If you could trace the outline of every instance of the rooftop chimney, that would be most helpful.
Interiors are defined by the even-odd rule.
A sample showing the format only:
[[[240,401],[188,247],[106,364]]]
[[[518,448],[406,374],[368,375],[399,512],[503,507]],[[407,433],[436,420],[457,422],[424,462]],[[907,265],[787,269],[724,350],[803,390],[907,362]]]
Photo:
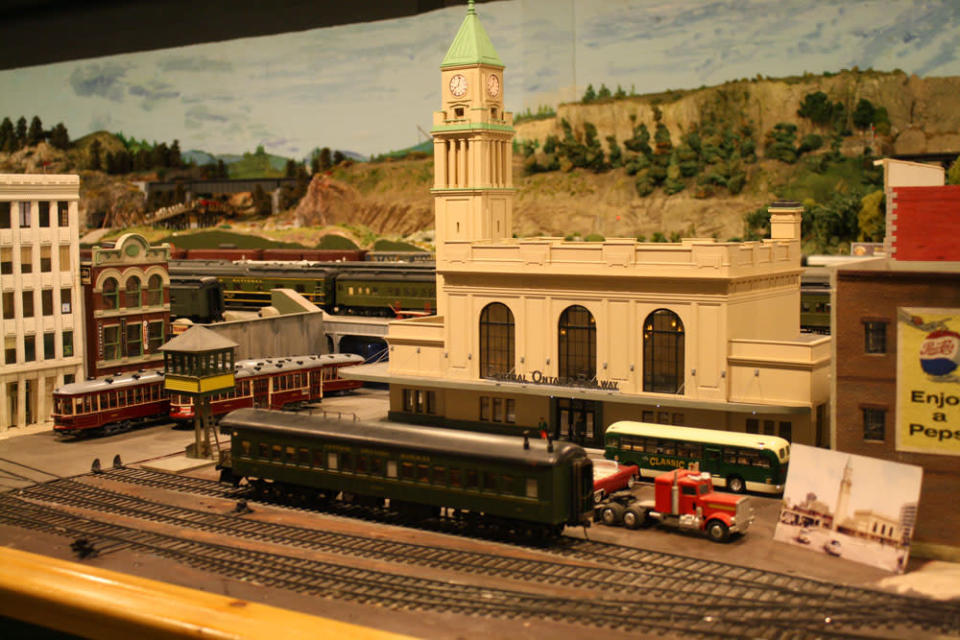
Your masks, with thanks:
[[[800,203],[793,201],[778,201],[771,204],[768,208],[770,215],[770,240],[801,241],[801,223],[803,207]]]

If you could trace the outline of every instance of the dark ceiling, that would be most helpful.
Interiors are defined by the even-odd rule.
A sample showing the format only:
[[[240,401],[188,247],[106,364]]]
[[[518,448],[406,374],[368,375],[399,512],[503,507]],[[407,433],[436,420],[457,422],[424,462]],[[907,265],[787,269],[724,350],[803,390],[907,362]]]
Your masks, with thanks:
[[[0,70],[78,59],[303,30],[321,27],[402,17],[456,5],[465,5],[467,0],[233,0],[229,1],[177,0],[131,1],[111,0],[0,0]]]

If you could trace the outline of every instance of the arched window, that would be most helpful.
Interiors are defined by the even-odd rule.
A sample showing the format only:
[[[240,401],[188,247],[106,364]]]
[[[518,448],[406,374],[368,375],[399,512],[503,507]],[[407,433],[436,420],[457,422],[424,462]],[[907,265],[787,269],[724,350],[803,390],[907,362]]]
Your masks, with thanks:
[[[156,273],[149,278],[146,300],[146,305],[149,306],[161,305],[163,302],[163,280],[161,276]]]
[[[141,282],[138,276],[131,276],[126,284],[125,299],[125,307],[132,308],[141,306]]]
[[[480,315],[479,327],[480,339],[480,377],[491,377],[514,372],[515,334],[515,327],[513,314],[507,306],[501,303],[491,303],[484,307]]]
[[[682,394],[684,382],[684,329],[680,318],[674,313],[666,309],[658,309],[649,314],[644,322],[643,333],[643,391]]]
[[[119,309],[118,283],[115,278],[108,278],[104,280],[102,288],[102,304],[105,309]]]
[[[590,380],[596,377],[596,327],[595,320],[591,313],[584,306],[574,305],[564,310],[560,317],[558,329],[558,377]]]

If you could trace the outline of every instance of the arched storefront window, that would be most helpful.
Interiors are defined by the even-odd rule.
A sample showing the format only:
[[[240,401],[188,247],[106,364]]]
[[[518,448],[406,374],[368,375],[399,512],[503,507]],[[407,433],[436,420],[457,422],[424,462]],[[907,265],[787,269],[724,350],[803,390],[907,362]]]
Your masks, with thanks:
[[[560,317],[558,328],[558,377],[565,378],[590,380],[596,377],[596,324],[593,316],[584,306],[574,305],[564,310]]]
[[[501,303],[491,303],[484,307],[480,315],[479,327],[480,341],[480,377],[493,377],[514,372],[515,334],[515,327],[513,314],[507,306]]]
[[[146,304],[148,306],[162,305],[163,301],[163,278],[159,275],[156,274],[149,277]]]
[[[648,315],[643,325],[643,391],[652,392],[682,394],[684,383],[684,326],[677,314],[665,309],[658,309]]]
[[[138,276],[131,276],[126,284],[125,299],[125,307],[130,308],[141,307],[141,282]]]
[[[108,278],[104,280],[102,288],[102,304],[105,309],[119,309],[118,281],[114,278]]]

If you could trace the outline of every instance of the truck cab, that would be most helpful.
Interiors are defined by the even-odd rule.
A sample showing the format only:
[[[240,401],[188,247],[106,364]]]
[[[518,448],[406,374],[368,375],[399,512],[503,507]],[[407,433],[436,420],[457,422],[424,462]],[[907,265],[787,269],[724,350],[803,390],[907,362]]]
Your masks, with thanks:
[[[605,524],[612,525],[622,523],[628,528],[634,529],[656,523],[666,527],[703,531],[712,541],[725,542],[733,534],[744,533],[755,518],[750,498],[715,491],[710,474],[684,469],[678,469],[661,474],[655,479],[654,500],[638,500],[628,492],[620,492],[597,506],[595,513]]]

